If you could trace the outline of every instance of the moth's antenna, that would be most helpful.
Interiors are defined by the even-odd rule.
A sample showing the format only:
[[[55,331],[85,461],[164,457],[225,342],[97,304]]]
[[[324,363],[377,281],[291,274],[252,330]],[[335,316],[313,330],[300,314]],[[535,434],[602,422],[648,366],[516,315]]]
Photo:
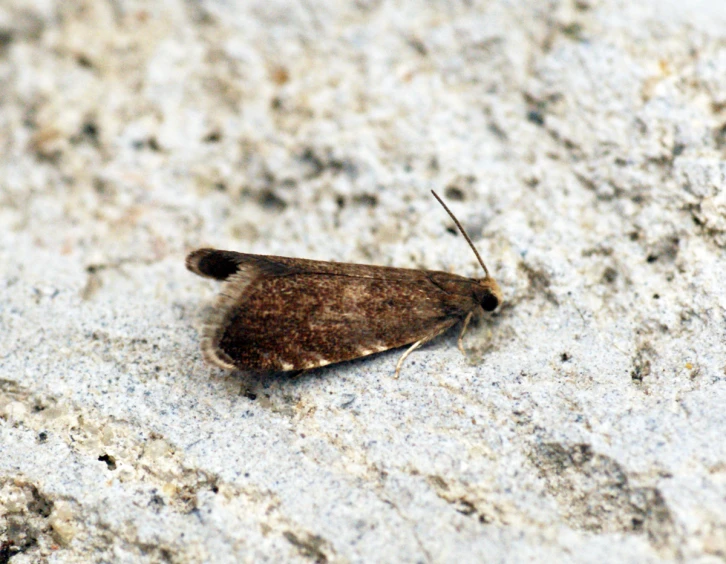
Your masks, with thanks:
[[[454,215],[439,196],[432,190],[431,191],[434,196],[443,207],[453,220],[458,228],[465,238],[473,251],[484,270],[487,278],[490,278],[489,272],[482,259],[470,238],[460,223]]]

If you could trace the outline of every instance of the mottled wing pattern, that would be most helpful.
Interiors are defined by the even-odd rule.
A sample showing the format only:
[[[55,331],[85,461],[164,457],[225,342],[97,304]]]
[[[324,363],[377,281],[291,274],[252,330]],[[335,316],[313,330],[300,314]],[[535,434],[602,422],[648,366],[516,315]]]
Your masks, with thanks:
[[[190,269],[199,274],[226,280],[203,333],[203,349],[206,359],[222,367],[247,370],[276,371],[307,369],[347,360],[406,345],[446,330],[477,306],[475,301],[443,287],[447,282],[472,283],[468,279],[446,273],[252,255],[223,251],[201,250],[191,254],[187,262]]]

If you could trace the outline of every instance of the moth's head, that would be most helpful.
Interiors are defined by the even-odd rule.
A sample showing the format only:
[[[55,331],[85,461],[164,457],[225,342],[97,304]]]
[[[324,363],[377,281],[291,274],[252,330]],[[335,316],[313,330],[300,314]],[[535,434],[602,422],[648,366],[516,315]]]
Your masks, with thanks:
[[[475,291],[475,296],[476,300],[480,305],[484,311],[490,312],[496,310],[501,304],[503,299],[501,289],[494,279],[490,277],[487,277],[478,281],[478,285]]]
[[[486,274],[485,278],[478,280],[474,290],[474,298],[484,311],[490,312],[496,310],[502,302],[502,293],[496,281],[490,276],[487,268],[469,236],[464,229],[462,225],[437,194],[432,189],[432,193],[452,219],[457,226],[469,245]]]

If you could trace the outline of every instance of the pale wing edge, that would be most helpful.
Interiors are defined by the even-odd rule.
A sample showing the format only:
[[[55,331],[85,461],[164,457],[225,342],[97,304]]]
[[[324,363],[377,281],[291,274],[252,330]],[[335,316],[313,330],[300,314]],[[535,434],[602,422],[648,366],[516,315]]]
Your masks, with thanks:
[[[346,362],[391,350],[401,348],[412,344],[420,340],[426,342],[445,332],[461,320],[458,318],[454,318],[435,325],[433,329],[422,333],[422,337],[402,342],[391,343],[384,345],[376,343],[373,344],[361,342],[360,347],[354,356],[347,357],[343,357],[333,360],[327,359],[321,356],[317,359],[301,366],[295,366],[290,363],[281,362],[281,371],[300,370],[309,370],[339,363]]]
[[[258,276],[259,270],[253,266],[240,265],[238,271],[223,282],[220,291],[212,305],[207,307],[206,318],[201,330],[201,347],[203,356],[206,361],[225,369],[232,370],[238,369],[232,358],[220,348],[220,341],[224,334],[245,293]]]

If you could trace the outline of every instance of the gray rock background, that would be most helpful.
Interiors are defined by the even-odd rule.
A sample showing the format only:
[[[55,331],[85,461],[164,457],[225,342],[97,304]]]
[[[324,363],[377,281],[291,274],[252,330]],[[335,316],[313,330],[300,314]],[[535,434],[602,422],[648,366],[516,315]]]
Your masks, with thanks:
[[[718,562],[726,559],[726,195],[726,6],[722,0],[410,2],[210,1],[190,2],[3,0],[0,9],[0,537],[0,561],[25,562],[233,562],[237,561],[420,562],[504,561]],[[506,306],[468,331],[465,357],[456,349],[456,329],[411,355],[398,381],[392,377],[399,350],[288,379],[230,374],[204,364],[199,349],[200,313],[218,288],[184,270],[184,254],[200,245],[307,258],[448,270],[480,277],[474,257],[429,192],[439,189],[471,234],[505,294]]]

